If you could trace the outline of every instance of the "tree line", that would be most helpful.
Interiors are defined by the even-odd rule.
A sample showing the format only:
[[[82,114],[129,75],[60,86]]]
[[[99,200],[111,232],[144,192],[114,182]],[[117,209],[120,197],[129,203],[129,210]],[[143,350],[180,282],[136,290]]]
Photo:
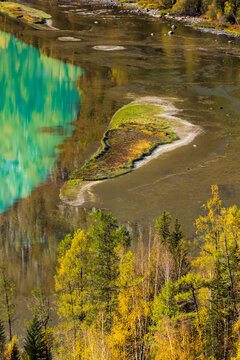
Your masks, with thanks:
[[[211,21],[216,21],[216,23],[223,25],[231,24],[235,24],[239,25],[240,15],[240,0],[151,0],[140,0],[139,3],[145,6],[161,9],[160,10],[164,13],[168,12],[182,15],[195,16],[201,16]]]
[[[133,252],[130,235],[125,226],[120,227],[113,216],[98,210],[92,215],[92,220],[87,232],[79,228],[73,235],[69,234],[60,244],[55,279],[55,294],[54,307],[59,317],[54,328],[49,325],[51,302],[37,289],[33,294],[35,300],[32,310],[33,316],[27,327],[26,335],[20,346],[13,332],[14,306],[13,295],[13,286],[2,267],[1,282],[2,319],[0,323],[0,359],[18,359],[33,360],[37,359],[100,360],[181,360],[198,359],[205,360],[240,359],[240,214],[240,210],[235,206],[226,208],[222,205],[217,186],[213,186],[211,198],[204,207],[204,214],[196,220],[196,242],[199,246],[197,255],[192,254],[191,245],[186,241],[178,219],[172,220],[171,215],[166,211],[156,220],[153,234],[149,231],[148,237],[139,239],[137,247]]]

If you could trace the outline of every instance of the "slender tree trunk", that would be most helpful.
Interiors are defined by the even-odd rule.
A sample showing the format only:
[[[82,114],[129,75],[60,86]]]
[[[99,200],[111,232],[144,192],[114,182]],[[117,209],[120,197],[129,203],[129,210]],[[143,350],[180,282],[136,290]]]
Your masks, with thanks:
[[[158,275],[159,259],[159,245],[158,242],[156,247],[157,247],[156,251],[157,250],[156,258],[155,271],[155,281],[154,294],[156,297],[157,293],[157,289],[158,279]]]
[[[9,297],[7,283],[6,277],[4,271],[2,271],[3,283],[4,291],[5,295],[5,299],[7,312],[8,323],[9,331],[9,336],[10,342],[12,339],[12,326],[11,311],[9,301]]]

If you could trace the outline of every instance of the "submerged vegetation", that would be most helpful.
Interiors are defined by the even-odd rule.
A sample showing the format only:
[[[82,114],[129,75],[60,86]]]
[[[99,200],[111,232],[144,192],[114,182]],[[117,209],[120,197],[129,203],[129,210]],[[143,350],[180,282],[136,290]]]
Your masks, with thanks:
[[[46,20],[51,18],[51,15],[48,14],[40,10],[28,7],[24,5],[12,2],[5,1],[1,1],[0,4],[0,12],[5,13],[11,17],[12,17],[16,19],[27,23],[39,29],[45,29],[46,27]]]
[[[33,316],[28,325],[22,350],[14,334],[14,329],[9,327],[9,338],[7,339],[4,323],[13,323],[14,311],[14,288],[3,267],[0,275],[1,305],[0,340],[1,359],[19,359],[118,360],[170,360],[182,360],[197,359],[208,360],[239,359],[240,349],[239,324],[240,297],[239,293],[240,279],[240,210],[235,206],[228,208],[223,207],[217,186],[213,186],[211,198],[204,207],[205,213],[196,220],[196,236],[197,256],[192,255],[191,244],[186,241],[178,218],[172,223],[171,215],[166,211],[156,220],[153,235],[149,232],[146,237],[140,236],[137,247],[133,251],[130,234],[124,226],[120,227],[114,217],[99,210],[93,213],[91,222],[86,232],[79,228],[74,234],[69,234],[59,245],[58,263],[55,278],[55,302],[51,301],[38,290],[34,292]],[[49,328],[53,306],[58,315],[58,322],[55,328]],[[12,305],[9,314],[7,298]]]
[[[81,168],[73,173],[70,177],[71,180],[66,184],[62,191],[62,195],[68,196],[74,193],[74,188],[85,182],[107,179],[122,175],[132,171],[135,162],[152,153],[155,148],[160,145],[170,143],[178,138],[169,122],[162,116],[164,112],[164,107],[158,105],[146,103],[139,103],[135,102],[125,106],[115,113],[111,121],[108,129],[103,136],[101,147]]]

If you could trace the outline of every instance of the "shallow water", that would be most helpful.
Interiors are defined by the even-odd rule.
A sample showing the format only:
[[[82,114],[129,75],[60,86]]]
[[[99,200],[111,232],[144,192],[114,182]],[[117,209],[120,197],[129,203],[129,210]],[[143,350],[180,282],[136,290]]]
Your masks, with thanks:
[[[134,230],[136,221],[146,224],[158,216],[164,208],[179,217],[189,238],[194,236],[194,219],[201,213],[201,205],[210,197],[210,184],[218,184],[225,205],[240,203],[240,178],[239,174],[240,138],[240,122],[239,118],[240,104],[240,53],[239,40],[234,40],[235,44],[230,46],[227,37],[204,33],[178,24],[174,36],[168,36],[169,24],[163,20],[121,13],[121,9],[75,2],[68,3],[64,1],[54,2],[32,1],[32,5],[40,8],[53,15],[53,26],[60,30],[38,31],[1,16],[0,29],[37,48],[50,63],[55,59],[61,60],[60,67],[67,63],[79,67],[71,78],[72,90],[66,89],[67,94],[74,92],[75,96],[81,96],[81,101],[71,114],[75,116],[72,133],[61,131],[57,135],[47,131],[40,132],[42,139],[55,138],[61,151],[54,152],[55,143],[50,144],[55,157],[50,160],[41,179],[35,181],[30,194],[17,194],[14,199],[22,197],[0,217],[2,257],[8,258],[8,267],[17,284],[18,293],[25,297],[35,285],[42,286],[51,290],[52,286],[51,275],[54,271],[57,245],[66,233],[87,224],[92,207],[99,207],[111,210],[122,223],[126,223]],[[203,133],[195,139],[193,143],[165,154],[131,173],[92,187],[86,202],[81,208],[68,207],[59,200],[59,190],[69,173],[83,164],[96,150],[114,112],[121,107],[139,96],[158,96],[172,102],[179,111],[178,116],[202,127]],[[66,102],[66,118],[56,117],[65,128],[69,122],[68,98],[60,92],[56,96]],[[95,50],[94,46],[123,46],[125,50],[108,52]],[[44,107],[50,88],[48,84],[44,98],[39,91],[34,92],[40,105]],[[79,37],[81,42],[61,42],[58,37]],[[41,77],[36,81],[32,70],[29,75],[29,87],[42,81]],[[8,176],[9,186],[14,186],[13,177]],[[44,127],[54,126],[50,115],[49,122]],[[11,116],[17,119],[16,105]],[[18,136],[13,134],[14,143],[18,144]],[[55,69],[55,65],[49,65],[50,73]],[[35,56],[29,52],[29,61]],[[76,85],[80,92],[76,95]],[[57,75],[54,81],[60,81]]]

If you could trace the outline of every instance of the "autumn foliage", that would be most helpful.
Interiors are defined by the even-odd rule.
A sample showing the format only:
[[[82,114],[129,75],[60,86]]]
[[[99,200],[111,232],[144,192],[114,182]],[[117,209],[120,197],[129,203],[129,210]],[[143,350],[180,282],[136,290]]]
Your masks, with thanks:
[[[240,359],[240,319],[239,315],[240,295],[240,212],[236,206],[225,208],[220,199],[217,186],[212,186],[212,198],[203,206],[204,213],[196,221],[196,241],[198,245],[197,256],[192,254],[192,243],[186,242],[178,218],[173,222],[170,214],[165,211],[156,221],[153,234],[150,227],[147,237],[140,236],[137,248],[132,248],[130,235],[125,226],[120,227],[114,217],[99,210],[93,213],[91,223],[86,231],[79,229],[72,235],[68,234],[59,246],[59,255],[55,278],[55,305],[58,315],[57,325],[53,329],[49,329],[49,304],[39,291],[35,291],[34,296],[37,301],[33,309],[33,319],[29,325],[23,351],[20,350],[18,340],[14,337],[8,346],[2,321],[0,324],[0,355],[2,359],[7,359],[14,354],[15,358],[29,359],[108,360],[205,360]],[[37,358],[32,354],[42,354]],[[8,311],[4,316],[8,320]]]
[[[239,267],[240,213],[236,206],[224,208],[220,200],[217,186],[212,186],[212,197],[204,207],[205,215],[196,219],[196,239],[200,245],[198,257],[192,257],[177,218],[173,224],[170,214],[164,211],[156,221],[154,235],[148,237],[147,241],[139,241],[138,248],[133,252],[129,246],[129,235],[124,227],[119,228],[115,218],[98,211],[93,215],[93,224],[87,234],[80,230],[75,233],[72,238],[67,237],[60,246],[60,255],[56,278],[56,287],[58,299],[58,310],[63,322],[59,325],[64,327],[64,346],[58,348],[58,358],[79,359],[154,359],[158,360],[171,359],[237,359],[239,343],[239,297],[240,271]]]

